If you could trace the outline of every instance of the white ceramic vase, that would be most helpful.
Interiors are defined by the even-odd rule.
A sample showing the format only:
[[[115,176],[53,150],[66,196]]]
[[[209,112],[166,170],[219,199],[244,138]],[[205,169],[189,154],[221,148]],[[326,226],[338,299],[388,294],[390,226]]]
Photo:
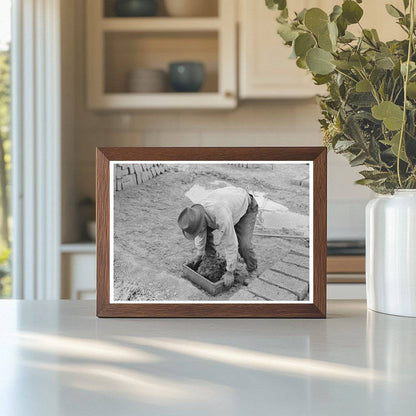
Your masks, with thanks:
[[[416,190],[397,190],[394,195],[380,196],[368,203],[366,210],[366,268],[367,304],[369,309],[379,312],[396,315],[416,317]]]

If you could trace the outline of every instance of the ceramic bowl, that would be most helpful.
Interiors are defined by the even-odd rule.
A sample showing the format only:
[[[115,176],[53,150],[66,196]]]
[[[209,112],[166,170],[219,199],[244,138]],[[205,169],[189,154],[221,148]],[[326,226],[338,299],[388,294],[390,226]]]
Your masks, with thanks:
[[[205,68],[203,63],[197,62],[174,62],[169,65],[169,80],[172,87],[176,92],[196,92],[200,90],[204,82],[205,78]]]
[[[157,15],[158,4],[158,0],[117,0],[115,4],[115,12],[116,16],[123,17],[148,17]]]
[[[134,93],[159,93],[167,91],[167,76],[165,71],[158,69],[144,68],[140,68],[130,72],[128,79],[128,91]]]

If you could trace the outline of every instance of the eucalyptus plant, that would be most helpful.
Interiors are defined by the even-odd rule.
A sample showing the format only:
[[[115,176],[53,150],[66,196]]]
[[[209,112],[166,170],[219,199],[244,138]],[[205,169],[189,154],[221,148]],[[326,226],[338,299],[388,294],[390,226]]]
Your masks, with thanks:
[[[285,43],[292,48],[291,57],[295,58],[297,66],[311,72],[316,85],[326,85],[328,94],[319,97],[323,117],[320,121],[326,146],[347,158],[351,166],[366,166],[360,173],[364,177],[356,182],[369,187],[379,194],[393,193],[398,188],[416,189],[416,56],[414,36],[415,26],[414,0],[404,0],[401,8],[388,4],[384,7],[404,32],[404,40],[381,41],[375,29],[363,27],[360,22],[363,15],[362,0],[344,0],[341,4],[335,5],[329,14],[319,8],[304,9],[290,18],[286,0],[266,0],[266,5],[271,9],[280,11],[277,21],[278,25],[277,31]],[[355,35],[349,30],[352,24],[356,26]]]

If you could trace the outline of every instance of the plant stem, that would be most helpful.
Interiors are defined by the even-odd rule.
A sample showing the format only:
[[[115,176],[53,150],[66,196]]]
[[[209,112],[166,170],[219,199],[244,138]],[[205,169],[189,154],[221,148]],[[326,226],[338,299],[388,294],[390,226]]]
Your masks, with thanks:
[[[347,74],[343,72],[337,68],[335,68],[335,71],[343,75],[351,80],[356,83],[357,83],[357,80]]]
[[[371,45],[374,49],[374,50],[378,51],[377,46],[378,45],[375,45],[371,39],[365,34],[363,26],[362,26],[359,21],[358,23],[358,27],[359,26],[364,37],[367,41],[367,43]]]
[[[393,101],[395,104],[398,99],[403,89],[401,87],[398,92],[397,92],[395,97],[394,97]]]
[[[400,188],[403,188],[400,170],[400,159],[404,138],[406,123],[407,94],[407,86],[409,78],[409,70],[413,47],[414,25],[414,4],[415,0],[410,0],[410,25],[408,47],[408,51],[406,63],[406,70],[404,78],[404,88],[403,86],[404,94],[404,105],[402,121],[398,151],[397,160],[397,172],[398,180]]]
[[[374,86],[370,79],[365,71],[365,70],[362,66],[362,71],[361,69],[360,73],[363,78],[364,79],[368,81],[370,85],[373,97],[374,97],[378,105],[380,102],[377,91]]]
[[[395,78],[393,85],[391,93],[389,100],[392,101],[393,101],[394,93],[395,88],[396,88],[397,81]]]

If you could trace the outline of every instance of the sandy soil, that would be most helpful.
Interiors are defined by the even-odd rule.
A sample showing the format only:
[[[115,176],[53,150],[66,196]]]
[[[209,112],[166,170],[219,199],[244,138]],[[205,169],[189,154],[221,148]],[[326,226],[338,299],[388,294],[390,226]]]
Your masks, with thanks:
[[[114,193],[114,300],[142,301],[147,300],[226,300],[240,288],[238,283],[229,291],[214,298],[181,277],[183,264],[195,255],[195,250],[192,242],[185,239],[177,225],[177,218],[182,209],[192,203],[185,195],[195,183],[209,189],[214,189],[230,184],[244,188],[251,192],[262,192],[270,199],[288,207],[291,212],[307,215],[309,211],[309,196],[306,188],[291,184],[291,179],[301,180],[308,176],[308,167],[304,165],[274,165],[272,170],[270,165],[259,165],[248,168],[238,168],[226,165],[183,165],[141,185]],[[300,244],[307,245],[308,241],[256,236],[253,241],[258,259],[260,273],[273,265],[284,253]],[[258,220],[255,232],[294,234],[293,230],[282,227],[275,229],[264,229]],[[245,266],[241,262],[239,267],[241,275],[245,273]]]

